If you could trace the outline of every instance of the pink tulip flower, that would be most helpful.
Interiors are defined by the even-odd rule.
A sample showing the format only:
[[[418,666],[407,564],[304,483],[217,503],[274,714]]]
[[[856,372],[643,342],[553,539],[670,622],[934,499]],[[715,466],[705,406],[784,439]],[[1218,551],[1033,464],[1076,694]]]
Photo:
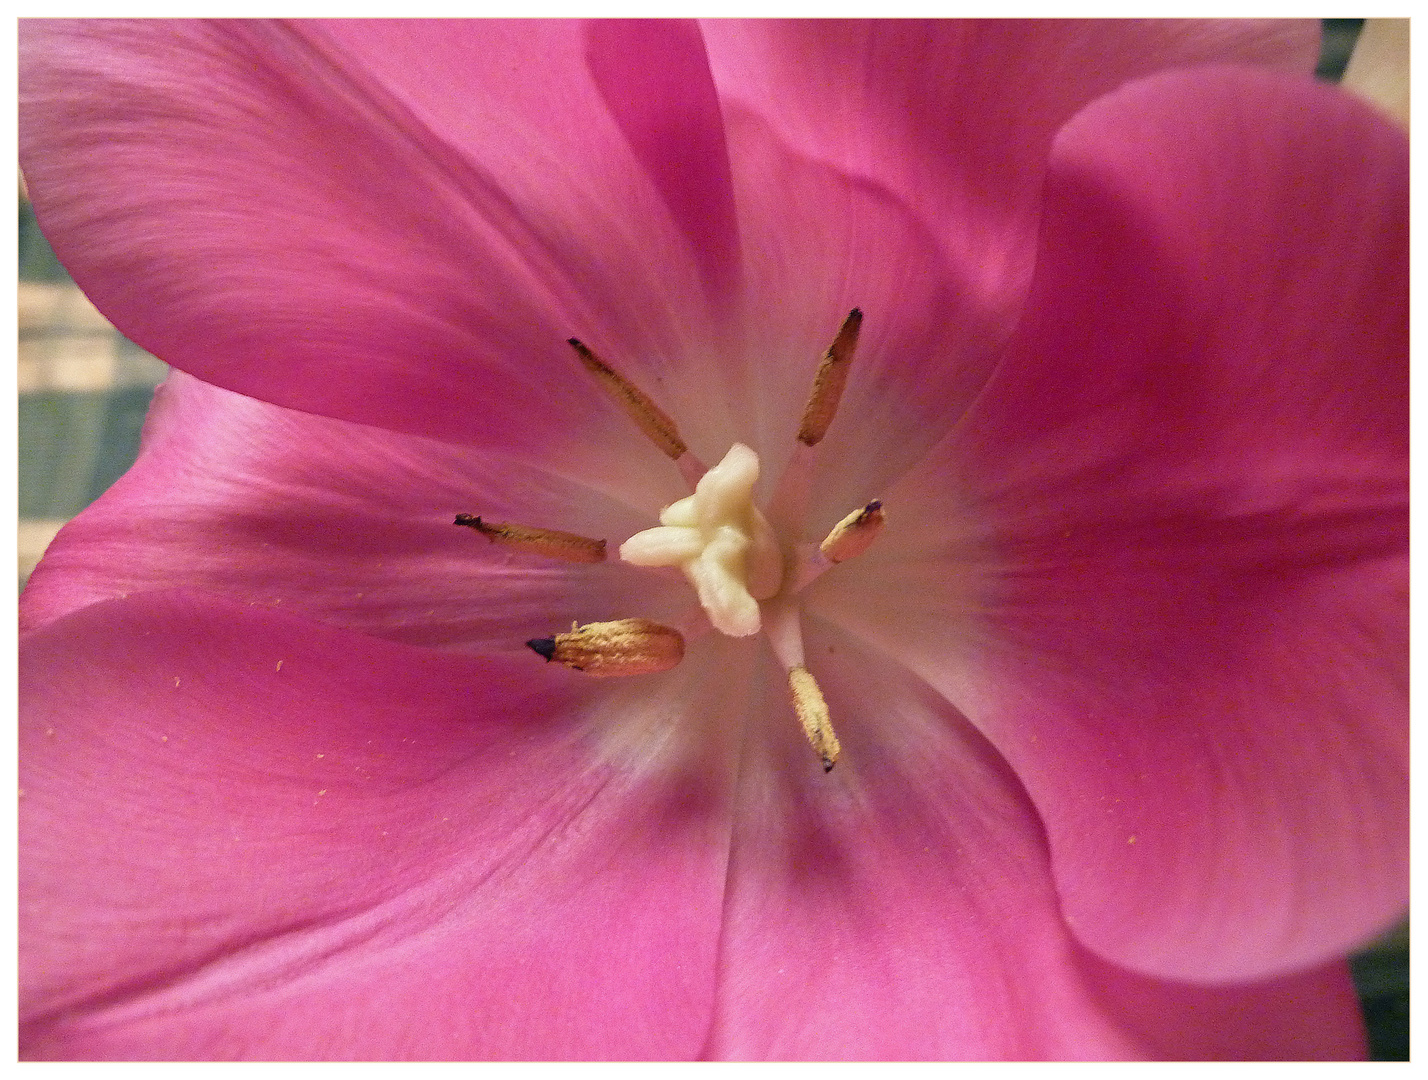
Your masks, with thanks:
[[[57,537],[21,603],[21,1053],[32,1058],[1341,1058],[1365,1052],[1345,955],[1400,918],[1407,899],[1407,140],[1367,106],[1309,78],[1317,30],[1302,23],[143,23],[22,24],[20,148],[38,219],[78,283],[126,335],[179,369],[157,395],[137,466]]]

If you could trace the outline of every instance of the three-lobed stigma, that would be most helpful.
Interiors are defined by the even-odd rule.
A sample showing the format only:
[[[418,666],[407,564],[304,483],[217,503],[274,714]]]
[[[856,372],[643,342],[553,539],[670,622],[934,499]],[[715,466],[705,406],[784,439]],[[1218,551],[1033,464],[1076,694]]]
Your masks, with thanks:
[[[636,534],[619,547],[622,561],[649,567],[679,566],[696,589],[699,601],[715,629],[734,638],[757,634],[762,626],[758,602],[776,595],[783,581],[783,557],[775,533],[753,501],[753,491],[759,475],[759,461],[755,452],[743,444],[734,444],[721,462],[701,477],[693,494],[663,509],[659,526]]]

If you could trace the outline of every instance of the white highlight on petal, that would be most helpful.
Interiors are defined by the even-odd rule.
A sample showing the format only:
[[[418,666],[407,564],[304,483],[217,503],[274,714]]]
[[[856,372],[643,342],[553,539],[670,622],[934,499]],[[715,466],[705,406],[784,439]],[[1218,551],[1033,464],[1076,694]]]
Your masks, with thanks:
[[[665,508],[660,515],[661,526],[638,533],[620,546],[621,559],[640,566],[680,566],[696,589],[701,604],[714,627],[728,636],[741,637],[756,634],[762,626],[758,602],[778,593],[783,577],[782,557],[776,535],[752,499],[760,468],[757,454],[744,444],[734,444],[721,462],[702,476],[693,494]]]

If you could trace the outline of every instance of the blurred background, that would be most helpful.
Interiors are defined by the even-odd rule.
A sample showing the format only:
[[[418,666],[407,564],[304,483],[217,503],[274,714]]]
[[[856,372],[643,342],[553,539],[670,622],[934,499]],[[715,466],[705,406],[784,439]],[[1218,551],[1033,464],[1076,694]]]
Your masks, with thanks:
[[[19,579],[22,586],[59,528],[103,493],[135,461],[143,420],[154,390],[169,370],[163,363],[120,335],[74,285],[40,232],[22,190],[19,202],[18,392],[18,543]],[[1408,928],[1406,923],[1377,945],[1354,959],[1354,976],[1370,1032],[1371,1054],[1377,1060],[1408,1060]],[[1342,78],[1365,20],[1324,19],[1324,41],[1317,76],[1333,82]]]

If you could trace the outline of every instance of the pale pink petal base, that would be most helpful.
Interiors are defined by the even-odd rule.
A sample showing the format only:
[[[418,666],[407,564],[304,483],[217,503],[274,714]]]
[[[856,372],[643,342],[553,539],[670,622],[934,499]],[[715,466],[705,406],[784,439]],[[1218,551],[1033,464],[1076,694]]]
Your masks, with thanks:
[[[33,1058],[264,1059],[678,1058],[697,1054],[708,1028],[728,833],[727,769],[647,770],[617,762],[577,707],[588,684],[559,666],[440,655],[208,599],[166,595],[97,605],[27,638],[21,677],[21,915],[22,1055]]]

